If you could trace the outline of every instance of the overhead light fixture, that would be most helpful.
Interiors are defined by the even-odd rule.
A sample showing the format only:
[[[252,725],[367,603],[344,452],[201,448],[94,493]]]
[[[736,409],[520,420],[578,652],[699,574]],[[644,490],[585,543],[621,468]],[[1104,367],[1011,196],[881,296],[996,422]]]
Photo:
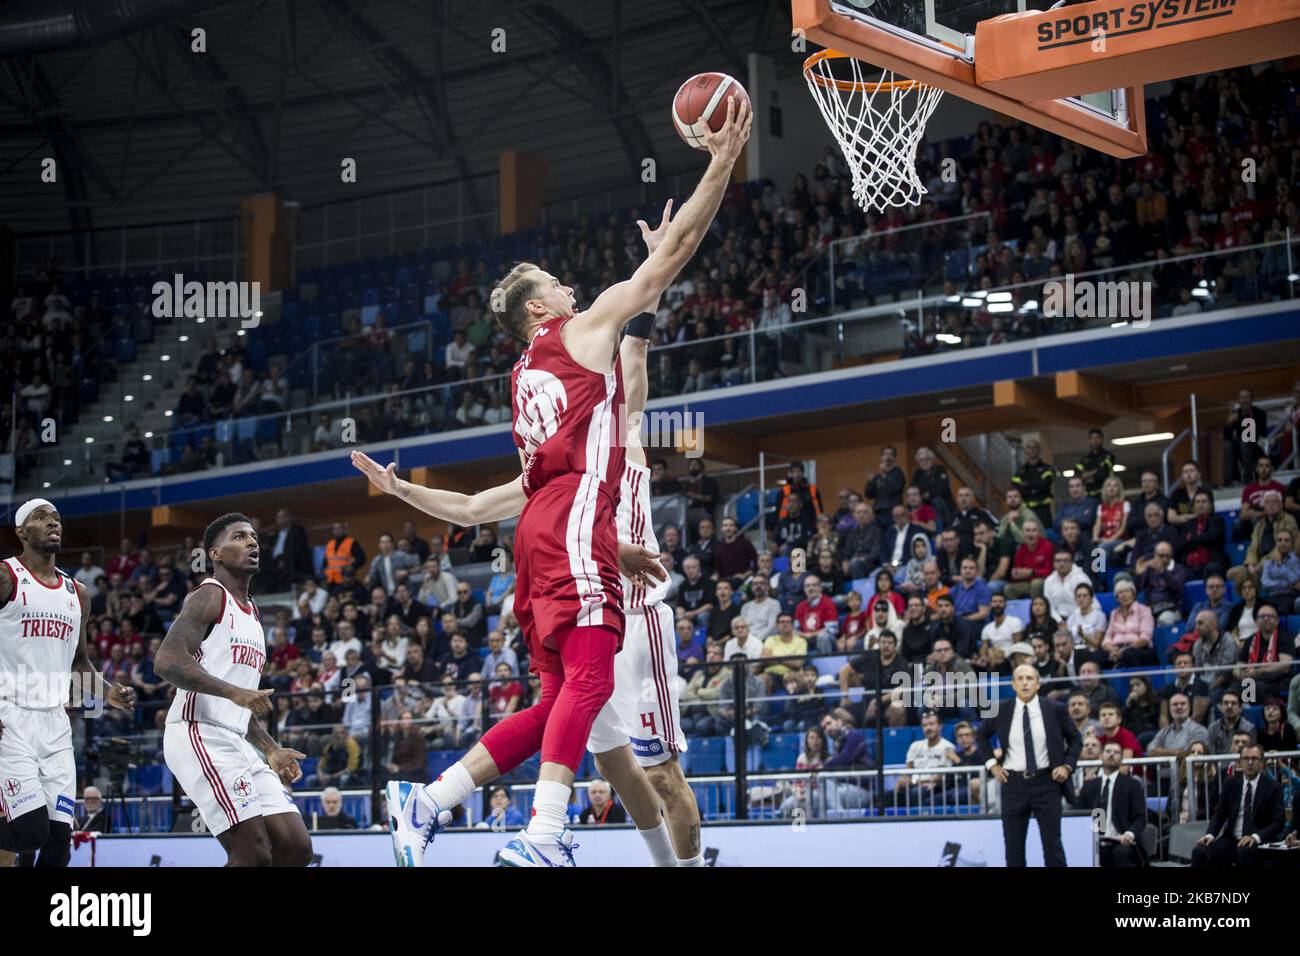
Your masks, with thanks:
[[[1110,325],[1111,328],[1123,328],[1129,324],[1127,320],[1122,321],[1114,322],[1113,321]]]
[[[45,481],[43,484],[43,488],[47,488],[51,487],[51,483],[49,481]]]
[[[85,439],[85,444],[90,444],[94,443],[94,438],[91,436],[87,436]]]
[[[959,336],[954,335],[950,333],[938,333],[936,336],[936,340],[945,344],[953,345],[957,345],[961,344],[962,340]]]
[[[134,395],[128,394],[124,396],[124,402],[130,402],[134,400]]]
[[[1003,291],[1005,292],[993,292],[988,294],[987,298],[990,303],[999,302],[1012,302],[1012,293]]]
[[[991,302],[987,307],[987,311],[991,314],[1011,313],[1016,310],[1014,304],[1010,302]]]
[[[185,343],[189,341],[188,335],[181,335],[178,342]]]
[[[959,303],[962,299],[962,295],[953,295],[945,297],[945,303]]]
[[[173,410],[168,410],[164,411],[164,416],[167,417],[172,417],[173,415]]]
[[[246,330],[241,327],[236,333],[237,336],[246,336]]]
[[[71,459],[64,459],[63,461],[63,465],[66,466],[70,466],[73,464]]]
[[[1115,464],[1112,470],[1117,473],[1123,472],[1127,471],[1127,467],[1121,464]]]
[[[1295,282],[1300,281],[1300,273],[1294,273],[1294,272],[1287,275],[1287,280],[1291,282]]]
[[[155,434],[151,431],[146,431],[143,436],[147,439],[152,438]]]
[[[201,316],[197,317],[196,318],[196,322],[197,324],[201,324],[205,322],[205,317]]]
[[[1112,444],[1122,446],[1136,445],[1171,440],[1176,436],[1171,432],[1160,432],[1150,434],[1127,436],[1112,439]]]
[[[105,415],[102,420],[106,423],[111,423],[113,420],[113,415]]]
[[[964,298],[960,301],[962,306],[968,308],[979,308],[984,304],[982,299],[978,298]]]
[[[159,360],[165,362],[170,360],[170,354],[162,354]]]
[[[1066,469],[1061,472],[1062,476],[1066,478],[1072,478],[1075,474],[1074,469]]]
[[[1039,304],[1037,300],[1032,300],[1032,299],[1025,302],[1020,308],[1020,313],[1025,313],[1035,311],[1039,308]]]
[[[143,381],[147,382],[152,380],[153,376],[147,373],[142,376]]]

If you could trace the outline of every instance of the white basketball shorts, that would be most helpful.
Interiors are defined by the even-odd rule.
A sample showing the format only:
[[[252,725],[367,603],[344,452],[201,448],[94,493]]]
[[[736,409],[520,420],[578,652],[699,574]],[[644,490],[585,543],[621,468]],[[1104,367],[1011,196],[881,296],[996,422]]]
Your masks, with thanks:
[[[167,724],[164,735],[164,757],[168,767],[198,810],[207,829],[218,836],[236,824],[255,817],[300,811],[278,776],[247,741],[232,730],[207,723],[180,721]]]
[[[0,738],[0,812],[12,820],[42,807],[46,808],[50,821],[71,824],[75,807],[76,771],[70,723],[63,707],[44,709],[28,709],[0,701],[0,722],[4,725]]]
[[[599,754],[630,744],[639,763],[645,767],[659,765],[688,747],[681,729],[673,611],[661,603],[648,608],[626,611],[623,649],[615,656],[613,693],[596,718],[587,745],[589,752]]]

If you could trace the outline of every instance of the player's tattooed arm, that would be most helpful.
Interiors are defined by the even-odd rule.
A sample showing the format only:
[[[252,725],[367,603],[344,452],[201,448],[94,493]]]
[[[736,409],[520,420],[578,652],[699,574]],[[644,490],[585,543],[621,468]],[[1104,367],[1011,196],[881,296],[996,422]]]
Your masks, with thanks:
[[[272,737],[261,719],[256,716],[249,721],[249,728],[246,734],[246,740],[262,754],[271,768],[287,786],[299,781],[303,775],[297,760],[304,759],[306,755],[293,749],[280,746]]]
[[[212,625],[218,621],[224,607],[225,597],[221,589],[210,585],[199,587],[186,598],[179,614],[168,631],[155,659],[155,673],[179,689],[225,698],[259,715],[270,711],[271,690],[247,690],[219,679],[205,671],[196,657]]]
[[[362,452],[354,451],[351,457],[352,464],[367,477],[370,482],[382,491],[400,498],[416,508],[439,519],[467,527],[487,522],[503,520],[520,514],[527,499],[522,484],[522,475],[510,482],[471,495],[419,486],[395,476],[395,464],[381,466]]]
[[[81,609],[81,626],[77,647],[72,664],[72,669],[87,676],[96,698],[104,700],[112,707],[123,710],[132,710],[136,703],[136,692],[132,687],[118,683],[108,683],[89,660],[87,652],[88,630],[91,614],[89,597],[83,585],[79,581],[74,583]]]

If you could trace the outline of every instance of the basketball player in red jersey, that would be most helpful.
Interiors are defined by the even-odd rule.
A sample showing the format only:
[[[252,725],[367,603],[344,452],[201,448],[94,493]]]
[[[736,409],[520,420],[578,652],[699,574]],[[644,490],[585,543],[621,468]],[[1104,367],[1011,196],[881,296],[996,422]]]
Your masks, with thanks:
[[[271,689],[258,689],[265,662],[265,635],[256,606],[249,597],[249,584],[259,567],[260,550],[256,532],[245,515],[231,512],[214,520],[205,530],[202,547],[213,571],[186,599],[156,656],[155,672],[179,689],[167,716],[163,753],[168,766],[228,855],[227,866],[307,866],[311,857],[311,839],[287,787],[303,776],[297,760],[305,754],[277,745],[257,716],[270,712]]]
[[[693,196],[683,205],[662,242],[628,280],[610,287],[586,311],[577,312],[572,289],[531,263],[517,264],[494,291],[491,302],[501,328],[528,344],[512,374],[514,434],[522,465],[522,487],[528,498],[516,530],[516,598],[515,611],[542,685],[539,702],[493,726],[465,756],[428,787],[394,781],[388,788],[389,815],[399,865],[420,866],[423,847],[474,789],[510,771],[540,749],[542,762],[529,827],[498,854],[498,863],[516,866],[573,866],[572,836],[565,826],[573,781],[594,721],[613,690],[614,657],[622,641],[623,617],[615,512],[625,453],[617,442],[624,387],[618,362],[619,336],[629,319],[651,308],[695,253],[719,207],[752,122],[748,105],[729,97],[726,125],[705,137],[711,161]]]

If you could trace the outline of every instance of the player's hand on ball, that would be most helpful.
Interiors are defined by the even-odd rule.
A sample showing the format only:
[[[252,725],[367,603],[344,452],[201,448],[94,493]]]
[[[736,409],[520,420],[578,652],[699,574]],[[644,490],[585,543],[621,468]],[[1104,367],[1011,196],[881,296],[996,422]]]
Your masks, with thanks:
[[[707,148],[712,155],[728,163],[734,163],[745,143],[749,138],[752,125],[752,112],[748,100],[743,100],[737,107],[737,98],[733,95],[728,97],[727,114],[727,121],[719,131],[715,133],[706,129],[702,136]]]
[[[109,705],[119,710],[133,710],[136,704],[136,693],[133,688],[120,684],[112,684],[107,692],[106,699]]]
[[[637,224],[641,231],[642,237],[646,244],[648,253],[652,254],[661,243],[667,234],[671,219],[673,201],[670,197],[666,203],[661,224],[652,231],[644,220],[637,220]]]
[[[268,764],[285,785],[291,785],[302,779],[303,775],[298,760],[307,758],[305,754],[289,748],[279,747],[269,753],[267,757]]]
[[[667,579],[667,574],[659,562],[657,553],[636,545],[619,541],[619,562],[622,573],[637,585],[648,588],[653,587],[654,581],[661,581]]]
[[[398,480],[395,473],[395,463],[391,463],[386,467],[381,466],[367,455],[359,451],[352,451],[351,456],[351,463],[366,476],[369,481],[386,494],[398,495]]]
[[[273,689],[263,689],[251,690],[237,689],[229,698],[232,702],[251,711],[255,715],[264,715],[270,712],[271,708],[270,698],[273,693]]]

